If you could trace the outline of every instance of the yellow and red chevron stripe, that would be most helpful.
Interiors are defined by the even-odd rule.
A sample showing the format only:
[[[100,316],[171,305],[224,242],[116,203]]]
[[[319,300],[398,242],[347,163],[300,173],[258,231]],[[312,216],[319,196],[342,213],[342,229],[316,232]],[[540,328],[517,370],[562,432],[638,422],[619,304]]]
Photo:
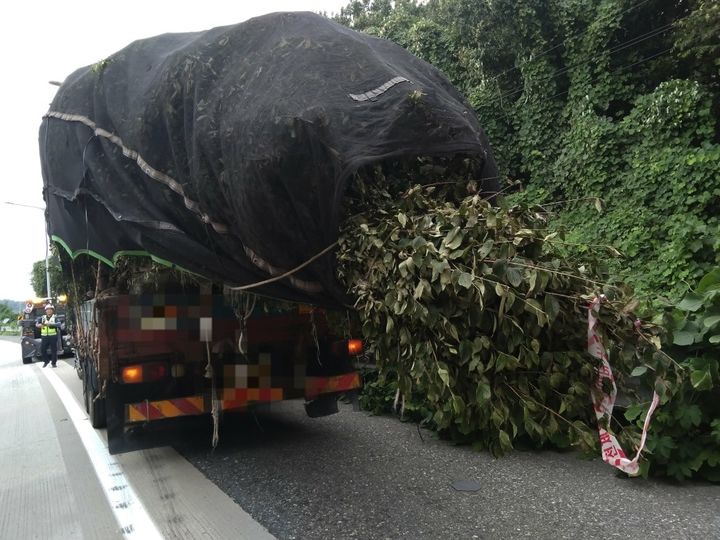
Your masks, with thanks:
[[[126,418],[128,422],[143,422],[183,416],[203,414],[211,410],[201,395],[167,400],[142,402],[126,405]],[[280,388],[238,388],[234,389],[222,389],[220,405],[221,410],[244,408],[251,402],[264,402],[279,401],[284,399],[284,390]]]
[[[361,388],[361,380],[358,371],[345,374],[336,376],[324,377],[306,377],[305,393],[307,399],[313,399],[321,394],[338,392]]]
[[[204,400],[202,396],[193,396],[159,401],[149,401],[126,405],[126,417],[129,422],[137,422],[146,421],[183,416],[203,414],[205,412]]]
[[[201,396],[191,396],[166,400],[152,401],[147,401],[126,405],[126,422],[144,422],[176,417],[209,413],[211,409],[211,401]],[[280,401],[285,398],[285,392],[283,388],[223,388],[220,395],[220,406],[222,410],[246,408],[249,403]],[[305,399],[313,399],[322,394],[347,391],[361,387],[361,379],[359,373],[354,372],[336,376],[324,377],[306,377],[305,384]]]

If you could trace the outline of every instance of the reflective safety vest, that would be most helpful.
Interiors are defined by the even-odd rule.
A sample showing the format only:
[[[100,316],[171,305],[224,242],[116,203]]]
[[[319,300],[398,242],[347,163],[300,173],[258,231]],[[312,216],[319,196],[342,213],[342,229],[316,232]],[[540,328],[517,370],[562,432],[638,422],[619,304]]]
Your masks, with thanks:
[[[57,335],[57,328],[53,327],[43,326],[41,328],[41,336],[53,336]],[[54,313],[49,319],[46,314],[42,316],[42,324],[56,324]]]

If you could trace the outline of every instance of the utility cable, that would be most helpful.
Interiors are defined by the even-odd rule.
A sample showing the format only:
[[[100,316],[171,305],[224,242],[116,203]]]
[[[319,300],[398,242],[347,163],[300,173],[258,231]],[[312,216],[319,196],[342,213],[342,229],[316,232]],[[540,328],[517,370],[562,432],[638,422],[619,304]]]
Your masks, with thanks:
[[[622,67],[616,70],[611,73],[612,75],[616,75],[623,71],[624,71],[635,66],[654,59],[667,53],[671,51],[674,47],[670,47],[647,57],[628,65]],[[570,91],[569,89],[562,92],[555,94],[546,99],[552,99],[568,93]]]
[[[608,54],[613,54],[622,50],[626,49],[663,33],[670,29],[674,23],[669,23],[646,33],[623,42],[608,50]],[[590,58],[559,69],[548,75],[535,80],[534,83],[550,80],[575,68],[593,62],[595,58]],[[504,99],[524,90],[524,85],[515,88],[504,93],[488,103],[493,104],[500,102]]]
[[[568,40],[576,38],[586,34],[591,30],[591,27],[567,37],[555,45],[538,53],[538,55],[533,57],[519,66],[515,66],[506,69],[497,75],[488,80],[488,82],[492,82],[509,72],[520,69],[535,61],[563,45]],[[626,9],[617,14],[618,15],[609,14],[594,21],[596,23],[615,16],[619,17],[649,2],[651,0],[643,0],[637,4]]]

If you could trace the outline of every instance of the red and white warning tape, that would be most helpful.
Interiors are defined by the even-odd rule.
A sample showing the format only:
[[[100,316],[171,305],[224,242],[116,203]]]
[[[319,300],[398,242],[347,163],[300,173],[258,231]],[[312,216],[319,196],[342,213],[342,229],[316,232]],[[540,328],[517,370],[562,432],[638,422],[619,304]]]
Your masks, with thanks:
[[[659,402],[659,396],[655,391],[643,426],[640,444],[636,455],[632,460],[628,459],[614,435],[601,426],[601,420],[605,418],[605,424],[609,429],[616,397],[617,390],[612,370],[608,361],[608,354],[597,331],[599,307],[605,296],[601,296],[594,299],[589,308],[588,323],[588,351],[590,355],[600,360],[602,364],[598,369],[596,384],[597,391],[592,393],[595,413],[598,420],[598,428],[602,457],[605,462],[632,476],[639,474],[638,463],[641,453],[644,448],[651,418]],[[603,389],[603,379],[609,379],[611,386],[611,391],[608,395]]]

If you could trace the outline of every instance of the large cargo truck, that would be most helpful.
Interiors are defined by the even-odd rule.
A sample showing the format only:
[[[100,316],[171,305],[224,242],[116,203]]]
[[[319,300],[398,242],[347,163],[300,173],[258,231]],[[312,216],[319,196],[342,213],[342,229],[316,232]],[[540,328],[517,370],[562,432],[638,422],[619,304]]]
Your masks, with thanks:
[[[41,125],[39,140],[49,236],[69,258],[67,276],[81,282],[91,257],[116,270],[118,262],[138,255],[207,279],[214,287],[180,291],[156,286],[131,295],[131,288],[98,287],[80,310],[77,337],[88,410],[95,426],[107,422],[112,451],[129,425],[175,416],[209,412],[217,422],[221,410],[298,396],[306,398],[311,416],[332,412],[337,393],[357,390],[360,381],[348,361],[362,346],[339,325],[326,322],[352,310],[353,302],[337,275],[336,252],[344,219],[354,211],[346,191],[361,169],[426,156],[449,158],[468,156],[479,163],[484,191],[498,192],[497,169],[486,137],[469,103],[437,69],[389,41],[363,34],[313,13],[277,13],[202,32],[163,35],[137,41],[98,63],[78,69],[63,81]],[[259,298],[292,302],[293,308],[248,309],[233,299],[236,292],[251,292]],[[73,297],[89,298],[86,282]],[[394,261],[367,261],[370,266]]]
[[[353,368],[353,357],[363,352],[362,341],[334,335],[328,323],[329,312],[315,307],[254,300],[239,307],[226,293],[198,292],[103,295],[81,304],[76,329],[77,353],[80,364],[85,405],[92,425],[97,428],[107,427],[110,453],[134,448],[128,433],[149,423],[185,416],[210,415],[217,426],[223,412],[290,399],[303,399],[308,416],[317,417],[337,413],[337,398],[343,395],[353,400],[361,384],[359,373]]]

